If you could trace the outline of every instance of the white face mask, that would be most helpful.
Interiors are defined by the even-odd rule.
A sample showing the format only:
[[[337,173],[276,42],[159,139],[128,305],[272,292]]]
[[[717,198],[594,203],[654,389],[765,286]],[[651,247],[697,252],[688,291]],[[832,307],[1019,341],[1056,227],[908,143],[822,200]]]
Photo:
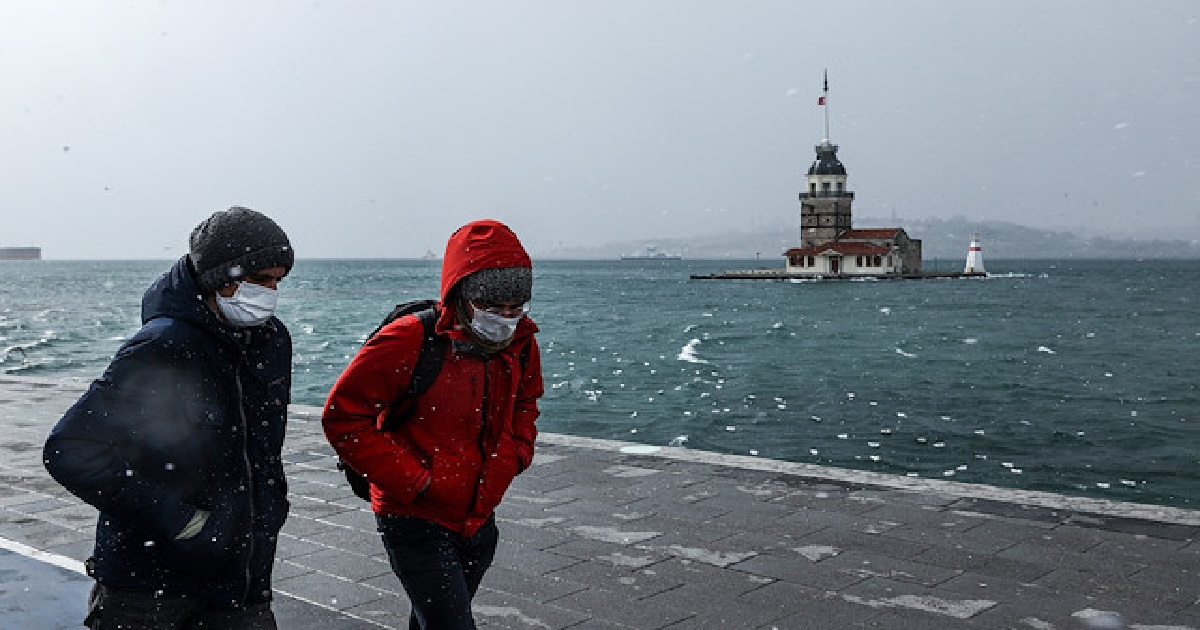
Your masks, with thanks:
[[[499,343],[509,340],[513,335],[518,324],[524,315],[519,315],[515,317],[504,317],[476,307],[472,316],[470,327],[480,338],[495,343]]]
[[[272,317],[275,311],[278,297],[278,291],[274,289],[243,280],[238,285],[232,297],[215,296],[218,308],[228,323],[236,327],[247,327],[256,326],[264,323]]]

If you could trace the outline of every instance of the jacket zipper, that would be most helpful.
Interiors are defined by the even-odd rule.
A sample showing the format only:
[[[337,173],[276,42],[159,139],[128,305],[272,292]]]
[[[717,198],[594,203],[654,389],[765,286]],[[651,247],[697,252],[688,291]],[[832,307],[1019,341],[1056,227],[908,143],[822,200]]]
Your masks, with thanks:
[[[488,423],[488,400],[489,378],[489,367],[490,355],[483,354],[483,371],[481,413],[481,423],[477,441],[478,447],[481,457],[481,464],[479,475],[478,486],[482,486],[485,478],[484,469],[487,464],[487,457],[485,445],[485,439]],[[475,513],[481,488],[477,487],[472,496],[472,502],[470,513]]]
[[[247,553],[245,558],[243,591],[240,605],[244,607],[249,598],[249,593],[251,586],[251,566],[254,554],[254,527],[255,519],[254,477],[249,452],[250,445],[249,436],[249,425],[244,406],[244,395],[241,377],[241,360],[235,367],[235,380],[237,388],[239,417],[241,421],[242,439],[242,455],[246,473],[247,488],[246,488],[249,507],[249,514],[250,534],[247,544]],[[245,359],[244,350],[240,358]]]

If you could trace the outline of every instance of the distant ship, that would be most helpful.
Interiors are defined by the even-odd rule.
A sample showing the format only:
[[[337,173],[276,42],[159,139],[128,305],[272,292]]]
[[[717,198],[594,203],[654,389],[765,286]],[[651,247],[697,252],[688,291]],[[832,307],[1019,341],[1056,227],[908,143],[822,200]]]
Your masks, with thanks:
[[[0,247],[0,260],[41,260],[41,247]]]
[[[659,251],[655,246],[651,245],[646,247],[640,253],[632,254],[622,255],[620,260],[628,260],[641,261],[652,260],[656,261],[671,260],[682,260],[681,254],[673,254]]]

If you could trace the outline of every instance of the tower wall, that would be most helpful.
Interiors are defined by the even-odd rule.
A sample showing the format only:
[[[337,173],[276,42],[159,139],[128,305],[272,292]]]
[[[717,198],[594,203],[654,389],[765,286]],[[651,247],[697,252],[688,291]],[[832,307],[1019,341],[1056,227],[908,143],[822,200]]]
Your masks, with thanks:
[[[852,197],[843,197],[807,198],[801,197],[801,247],[807,247],[834,240],[843,232],[852,228]]]

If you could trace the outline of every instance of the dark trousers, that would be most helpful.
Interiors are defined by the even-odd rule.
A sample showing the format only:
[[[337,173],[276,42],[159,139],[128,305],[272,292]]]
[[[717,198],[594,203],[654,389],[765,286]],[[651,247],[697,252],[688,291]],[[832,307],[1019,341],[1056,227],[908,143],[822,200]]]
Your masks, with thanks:
[[[157,595],[153,593],[131,592],[108,588],[96,583],[89,597],[89,609],[84,625],[92,630],[200,630],[277,630],[276,621],[268,603],[243,609],[213,609],[194,598]]]
[[[410,630],[472,630],[476,629],[471,610],[471,602],[487,569],[491,566],[498,542],[498,530],[493,516],[474,536],[466,538],[421,518],[377,514],[378,527],[393,570],[399,578],[408,596],[412,609],[409,626]]]

